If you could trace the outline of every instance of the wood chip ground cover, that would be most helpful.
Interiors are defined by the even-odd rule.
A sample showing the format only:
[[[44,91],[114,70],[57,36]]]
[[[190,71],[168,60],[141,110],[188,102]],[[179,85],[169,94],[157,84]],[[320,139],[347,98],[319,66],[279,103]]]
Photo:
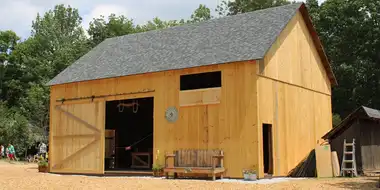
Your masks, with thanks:
[[[89,189],[93,190],[98,189],[181,189],[255,189],[376,189],[376,184],[378,177],[343,178],[315,179],[283,180],[277,183],[242,183],[235,180],[227,180],[213,182],[205,180],[169,180],[157,178],[151,178],[143,177],[139,178],[121,177],[100,177],[72,175],[56,175],[52,174],[38,173],[36,164],[11,164],[4,162],[0,162],[0,189],[34,189],[38,190],[47,189]]]

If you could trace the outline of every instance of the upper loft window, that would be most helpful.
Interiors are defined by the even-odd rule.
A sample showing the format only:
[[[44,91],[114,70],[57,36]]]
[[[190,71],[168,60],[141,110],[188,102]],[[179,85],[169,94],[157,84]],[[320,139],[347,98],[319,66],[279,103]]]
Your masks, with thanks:
[[[200,73],[196,74],[184,75],[180,76],[180,90],[191,90],[207,88],[221,87],[221,71],[218,71],[214,72]]]

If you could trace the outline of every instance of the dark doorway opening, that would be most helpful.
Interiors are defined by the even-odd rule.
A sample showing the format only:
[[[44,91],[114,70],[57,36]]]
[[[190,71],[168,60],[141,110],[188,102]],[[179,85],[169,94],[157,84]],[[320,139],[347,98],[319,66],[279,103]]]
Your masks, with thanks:
[[[106,103],[105,154],[105,171],[152,170],[153,154],[153,110],[154,100],[152,96],[148,98],[144,98],[123,100],[110,101]]]
[[[272,125],[270,124],[263,124],[263,130],[262,128],[263,134],[263,153],[264,169],[264,173],[268,175],[272,175],[273,173],[273,148],[272,129]]]

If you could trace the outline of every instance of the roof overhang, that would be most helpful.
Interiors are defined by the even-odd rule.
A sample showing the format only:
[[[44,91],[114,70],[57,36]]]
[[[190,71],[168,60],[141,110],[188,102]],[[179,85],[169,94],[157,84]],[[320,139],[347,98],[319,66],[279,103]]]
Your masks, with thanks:
[[[326,140],[329,139],[333,139],[338,136],[350,127],[353,121],[354,121],[357,119],[362,119],[376,121],[380,121],[380,117],[376,116],[372,116],[368,114],[368,108],[363,107],[365,106],[360,106],[360,107],[356,109],[350,114],[339,124],[324,135],[323,137],[321,138]],[[375,109],[370,109],[373,110]]]

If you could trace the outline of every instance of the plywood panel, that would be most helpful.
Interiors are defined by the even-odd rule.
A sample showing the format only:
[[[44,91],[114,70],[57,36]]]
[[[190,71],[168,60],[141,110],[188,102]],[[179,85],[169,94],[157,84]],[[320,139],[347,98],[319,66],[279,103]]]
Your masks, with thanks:
[[[96,95],[115,94],[135,92],[147,89],[154,90],[154,92],[117,96],[112,96],[94,99],[94,102],[103,102],[108,100],[127,99],[142,97],[154,97],[154,157],[159,156],[162,162],[165,153],[184,148],[218,148],[224,150],[225,156],[225,166],[227,170],[226,177],[242,177],[242,169],[247,168],[258,169],[258,154],[256,101],[257,94],[256,81],[256,66],[254,61],[250,61],[179,70],[162,72],[108,79],[75,83],[53,86],[51,92],[52,106],[59,104],[54,100],[62,98],[71,98]],[[187,101],[187,103],[202,100],[205,104],[186,107],[180,107],[180,102],[184,103],[183,94],[192,92],[179,92],[180,75],[213,71],[222,71],[222,88],[201,90],[201,96]],[[179,111],[179,118],[174,124],[165,120],[165,110],[171,106],[175,106]],[[52,131],[64,129],[60,126],[67,125],[68,120],[59,121],[61,115],[53,111],[51,125]],[[82,100],[80,101],[65,102],[65,104],[81,104],[92,100]],[[85,110],[82,110],[81,117],[90,119]],[[52,149],[59,149],[62,145],[56,143]],[[74,142],[74,144],[85,143],[87,142]],[[67,151],[60,154],[68,154]],[[159,149],[160,155],[156,154]],[[219,104],[209,104],[217,102]]]
[[[219,104],[220,102],[221,90],[220,86],[219,88],[209,88],[205,89],[193,90],[180,91],[179,94],[179,101],[180,106],[193,106],[202,105],[215,104]]]
[[[308,30],[301,14],[297,12],[296,16],[291,20],[270,49],[264,59],[264,67],[262,75],[292,84],[295,84],[310,89],[328,94],[331,94],[331,86],[325,70],[318,53],[315,47],[310,34]]]
[[[333,177],[333,171],[331,159],[331,152],[330,145],[323,145],[321,146],[317,145],[315,149],[316,159],[317,177],[320,178],[329,178]]]
[[[53,148],[48,157],[54,159],[50,160],[51,172],[64,173],[88,173],[103,174],[104,151],[104,138],[100,138],[104,136],[104,102],[97,102],[95,103],[64,105],[57,105],[53,107],[52,112],[54,117],[52,119],[53,125],[53,130],[50,131],[51,143]]]
[[[340,166],[338,156],[336,151],[332,151],[331,154],[332,162],[333,172],[333,176],[336,177],[340,176]]]

